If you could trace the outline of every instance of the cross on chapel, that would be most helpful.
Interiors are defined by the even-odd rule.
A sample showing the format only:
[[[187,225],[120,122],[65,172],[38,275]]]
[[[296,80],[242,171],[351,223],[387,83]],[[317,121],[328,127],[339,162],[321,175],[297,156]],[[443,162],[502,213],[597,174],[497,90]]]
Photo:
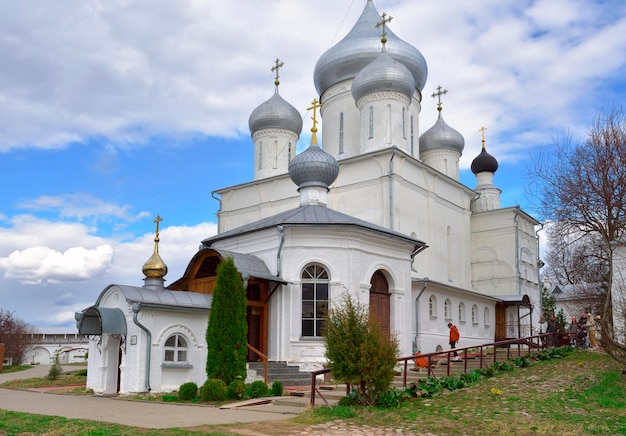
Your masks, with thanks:
[[[271,69],[271,71],[275,73],[275,81],[274,83],[276,87],[278,87],[280,83],[279,78],[279,68],[283,67],[284,66],[284,62],[280,61],[278,57],[277,59],[276,57],[275,64]]]
[[[437,88],[437,92],[434,92],[431,97],[433,98],[437,98],[437,102],[438,104],[437,109],[440,113],[442,110],[442,105],[441,96],[447,94],[448,90],[444,89],[439,85]]]
[[[313,114],[312,118],[313,122],[313,127],[311,128],[312,136],[311,140],[311,144],[317,144],[316,132],[318,131],[317,126],[317,108],[319,108],[323,105],[316,99],[314,99],[311,107],[307,108],[307,110],[313,110]]]
[[[479,129],[479,132],[481,132],[482,138],[482,148],[485,149],[485,131],[488,129],[484,126]]]
[[[159,238],[159,223],[164,220],[158,215],[157,215],[154,221],[152,222],[156,224],[156,231],[155,242],[158,242]]]
[[[386,24],[390,22],[393,18],[392,16],[388,16],[384,11],[381,16],[382,20],[376,24],[376,28],[381,27],[382,25],[381,41],[383,45],[385,45],[387,41],[386,34],[387,36],[386,28]]]

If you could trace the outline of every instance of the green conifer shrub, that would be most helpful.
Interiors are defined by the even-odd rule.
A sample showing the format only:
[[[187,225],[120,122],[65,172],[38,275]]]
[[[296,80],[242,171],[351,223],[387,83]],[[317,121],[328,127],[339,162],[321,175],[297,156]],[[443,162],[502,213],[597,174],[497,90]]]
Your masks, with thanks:
[[[185,401],[189,401],[194,399],[197,395],[198,391],[198,387],[196,383],[192,382],[188,382],[183,384],[179,387],[178,394],[179,399]]]
[[[275,381],[272,383],[271,390],[271,395],[274,396],[282,396],[283,392],[283,383],[279,381]]]
[[[207,343],[207,361],[206,370],[208,378],[216,378],[222,380],[227,385],[238,378],[244,379],[246,375],[247,347],[247,333],[246,310],[247,305],[246,292],[239,274],[232,258],[227,258],[217,267],[217,274],[216,285],[214,289],[206,337]]]
[[[357,403],[361,405],[372,405],[376,403],[378,396],[388,391],[394,376],[394,369],[399,351],[398,341],[395,337],[387,338],[382,332],[378,323],[369,317],[368,308],[355,302],[350,296],[345,296],[329,312],[324,335],[328,365],[335,380],[344,383],[349,383],[356,392]]]
[[[231,382],[228,386],[227,391],[227,398],[233,400],[240,400],[245,396],[246,392],[246,387],[245,382],[241,379],[236,379]]]
[[[225,384],[222,380],[209,378],[203,385],[200,389],[200,396],[203,401],[221,401],[225,400],[226,396],[226,392],[227,388]]]
[[[249,387],[249,396],[252,398],[258,398],[267,396],[269,388],[265,382],[261,380],[258,380],[251,383]]]
[[[61,375],[63,371],[62,367],[60,363],[60,351],[61,350],[57,349],[54,354],[52,361],[52,364],[50,368],[47,376],[49,380],[56,380]]]

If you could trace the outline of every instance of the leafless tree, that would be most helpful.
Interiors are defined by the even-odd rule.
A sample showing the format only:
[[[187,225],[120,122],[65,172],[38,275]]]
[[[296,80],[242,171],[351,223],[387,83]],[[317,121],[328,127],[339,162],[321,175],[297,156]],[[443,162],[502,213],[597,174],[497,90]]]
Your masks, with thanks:
[[[13,312],[6,311],[0,308],[0,343],[5,343],[5,358],[9,358],[14,366],[23,363],[24,359],[32,344],[32,334],[34,330],[31,326],[22,320],[15,317]]]
[[[558,223],[563,243],[571,245],[577,241],[581,244],[560,259],[564,264],[571,263],[566,270],[571,280],[580,280],[580,268],[593,257],[600,263],[599,272],[606,271],[606,293],[602,307],[602,318],[599,322],[602,330],[602,345],[611,356],[626,365],[626,344],[615,340],[612,318],[612,294],[614,275],[613,253],[617,243],[623,242],[626,230],[626,118],[622,108],[613,108],[606,112],[602,112],[594,119],[583,142],[574,142],[571,135],[556,139],[549,149],[545,149],[533,158],[533,165],[530,169],[527,190],[536,200],[544,220]]]

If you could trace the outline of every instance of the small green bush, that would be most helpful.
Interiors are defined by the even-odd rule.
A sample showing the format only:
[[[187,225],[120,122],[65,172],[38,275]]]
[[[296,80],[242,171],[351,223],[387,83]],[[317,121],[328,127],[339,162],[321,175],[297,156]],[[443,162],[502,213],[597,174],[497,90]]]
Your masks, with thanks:
[[[271,391],[271,395],[274,396],[282,396],[283,392],[283,383],[279,381],[274,381],[272,384]]]
[[[82,369],[78,371],[77,371],[75,375],[78,376],[82,376],[86,377],[87,375],[87,369]]]
[[[52,362],[52,364],[50,368],[47,376],[49,380],[55,380],[59,378],[63,371],[63,369],[60,362],[60,350],[56,350],[53,357]]]
[[[194,399],[197,395],[198,391],[198,387],[196,383],[192,382],[188,382],[183,384],[179,387],[178,394],[179,399],[183,401],[189,401]]]
[[[377,405],[382,407],[389,408],[395,408],[399,407],[401,403],[406,398],[406,394],[402,391],[395,388],[393,388],[379,395],[377,399]]]
[[[225,383],[221,380],[217,379],[208,379],[200,389],[200,395],[203,401],[223,401],[226,397],[226,387]]]
[[[161,396],[161,400],[164,402],[174,402],[178,401],[179,397],[175,396],[177,395],[167,394],[165,394]]]
[[[249,389],[249,396],[252,398],[258,398],[262,397],[267,396],[268,391],[268,387],[266,383],[260,380],[257,380],[250,384]]]
[[[241,399],[245,396],[246,392],[246,385],[242,379],[236,379],[229,384],[227,390],[227,398],[233,400],[237,400]]]

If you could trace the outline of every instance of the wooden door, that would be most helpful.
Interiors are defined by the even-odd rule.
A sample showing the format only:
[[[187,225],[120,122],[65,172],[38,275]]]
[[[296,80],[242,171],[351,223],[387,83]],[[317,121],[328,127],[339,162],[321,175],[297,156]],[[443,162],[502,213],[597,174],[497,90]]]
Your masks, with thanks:
[[[379,324],[384,336],[389,337],[391,332],[390,313],[390,297],[387,279],[381,271],[376,271],[372,277],[371,281],[369,309],[370,309],[370,317],[378,321]]]

